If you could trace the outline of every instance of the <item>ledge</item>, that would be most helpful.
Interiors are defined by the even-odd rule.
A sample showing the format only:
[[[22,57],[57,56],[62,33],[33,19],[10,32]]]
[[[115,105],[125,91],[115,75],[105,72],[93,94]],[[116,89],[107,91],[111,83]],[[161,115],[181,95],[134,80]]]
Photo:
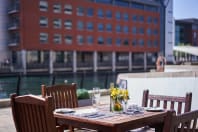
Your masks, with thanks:
[[[0,99],[0,108],[7,107],[11,106],[10,105],[10,99]]]
[[[10,105],[10,99],[8,98],[4,99],[0,99],[0,108],[9,107]],[[101,96],[104,96],[109,95],[109,89],[103,89],[99,90],[101,91]],[[92,93],[92,92],[93,91],[89,90],[90,98]],[[39,94],[39,96],[40,96],[40,95]]]

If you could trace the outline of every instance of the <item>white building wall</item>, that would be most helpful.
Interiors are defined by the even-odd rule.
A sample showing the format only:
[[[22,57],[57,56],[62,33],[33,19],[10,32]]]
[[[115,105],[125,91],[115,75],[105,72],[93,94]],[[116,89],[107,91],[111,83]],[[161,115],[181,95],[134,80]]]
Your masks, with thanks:
[[[175,33],[173,32],[175,31],[174,28],[174,24],[173,9],[173,1],[171,0],[169,0],[169,3],[167,4],[166,11],[166,16],[165,21],[166,19],[165,25],[166,23],[165,30],[165,55],[166,59],[168,62],[172,62],[174,61],[173,52],[173,47],[175,42],[173,41],[175,41],[174,36]]]
[[[8,16],[7,18],[8,14],[7,16],[8,2],[10,1],[6,0],[0,0],[0,63],[4,61],[4,60],[9,58],[8,50],[7,45],[7,41],[8,37],[7,30]]]

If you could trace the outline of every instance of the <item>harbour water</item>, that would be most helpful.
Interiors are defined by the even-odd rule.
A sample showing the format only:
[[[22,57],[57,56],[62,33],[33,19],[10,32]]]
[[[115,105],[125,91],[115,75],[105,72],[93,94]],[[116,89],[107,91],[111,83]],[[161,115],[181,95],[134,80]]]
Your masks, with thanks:
[[[110,71],[102,71],[97,73],[89,72],[69,73],[65,73],[50,75],[40,75],[42,74],[36,75],[30,75],[24,76],[20,75],[10,76],[1,76],[0,79],[0,99],[3,98],[8,98],[11,93],[18,93],[19,95],[30,94],[40,95],[41,93],[41,85],[43,84],[47,85],[58,84],[63,84],[64,82],[71,83],[77,83],[77,87],[80,88],[84,88],[88,90],[90,90],[94,87],[98,87],[102,89],[109,88],[110,81],[111,82],[116,82],[117,76],[119,73],[124,73],[129,71],[112,72]]]

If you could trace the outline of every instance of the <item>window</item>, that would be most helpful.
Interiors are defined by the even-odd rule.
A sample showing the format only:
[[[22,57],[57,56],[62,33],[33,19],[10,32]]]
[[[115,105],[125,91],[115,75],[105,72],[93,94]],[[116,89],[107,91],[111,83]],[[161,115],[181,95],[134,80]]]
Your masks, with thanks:
[[[119,33],[121,32],[121,26],[120,25],[116,25],[116,32]]]
[[[144,22],[144,16],[139,16],[139,20],[140,22]]]
[[[128,32],[128,26],[124,26],[123,28],[123,32],[127,34]]]
[[[61,36],[60,34],[54,34],[53,42],[56,44],[61,44],[62,41]]]
[[[135,34],[137,33],[137,28],[136,27],[132,27],[132,33]]]
[[[154,24],[157,24],[158,23],[158,19],[156,18],[153,19]]]
[[[137,45],[137,39],[134,38],[132,41],[132,45],[135,46]]]
[[[147,46],[150,47],[152,46],[152,40],[148,40],[147,42]]]
[[[97,3],[110,4],[112,3],[112,0],[95,0],[96,4]]]
[[[101,37],[98,37],[98,44],[101,44],[99,45],[104,44],[104,40],[103,37],[99,36]]]
[[[84,14],[84,8],[82,7],[77,7],[77,15],[79,16],[83,16]]]
[[[131,7],[137,9],[144,10],[144,4],[143,4],[132,2],[131,5]]]
[[[64,25],[65,28],[68,29],[72,29],[72,21],[70,20],[65,20]]]
[[[82,35],[77,35],[77,42],[80,46],[81,45],[84,43],[84,39]]]
[[[84,26],[84,25],[82,21],[78,21],[77,24],[77,29],[79,30],[83,30]]]
[[[149,35],[150,37],[151,33],[152,33],[150,28],[148,28],[147,31],[147,35]]]
[[[137,20],[137,15],[133,15],[132,18],[133,22],[136,22]]]
[[[53,7],[53,12],[56,13],[60,13],[61,11],[61,4],[54,4]]]
[[[143,28],[139,28],[139,34],[144,34],[144,29]]]
[[[92,43],[93,45],[93,36],[87,36],[87,43],[91,45]]]
[[[123,19],[126,21],[130,20],[129,19],[129,15],[126,13],[123,14]]]
[[[110,24],[106,24],[106,31],[111,32],[112,32],[112,25]]]
[[[102,9],[98,9],[98,13],[97,11],[98,15],[99,16],[97,17],[102,18],[104,17],[104,13]]]
[[[127,1],[119,0],[115,0],[114,3],[116,5],[125,7],[129,7],[129,2]]]
[[[153,32],[154,35],[158,35],[158,30],[156,29],[154,29]]]
[[[67,14],[72,14],[72,6],[70,5],[65,5],[64,8],[64,13]]]
[[[88,8],[87,11],[87,16],[91,16],[90,17],[94,15],[94,11],[93,8]]]
[[[48,34],[46,33],[40,33],[40,43],[44,44],[47,43],[48,43]]]
[[[145,40],[141,39],[139,40],[139,44],[141,47],[144,46],[144,41]]]
[[[48,19],[45,17],[40,17],[40,27],[48,27]]]
[[[109,38],[109,36],[106,40],[107,45],[112,45],[112,38]]]
[[[116,38],[116,45],[119,46],[121,45],[121,39],[120,38]]]
[[[40,1],[39,5],[40,11],[47,11],[48,9],[48,5],[47,1]]]
[[[106,17],[110,19],[112,18],[112,11],[111,10],[107,10],[106,13]]]
[[[128,39],[125,39],[123,43],[126,47],[127,45],[128,47],[129,43]]]
[[[98,31],[104,31],[104,25],[101,23],[99,23],[98,26]]]
[[[153,17],[149,16],[147,18],[147,23],[150,23],[148,24],[152,23],[152,18]]]
[[[121,13],[120,12],[116,12],[116,14],[115,15],[117,20],[120,20],[121,18]]]
[[[158,12],[158,7],[153,6],[149,5],[145,5],[145,10],[153,12]]]
[[[64,39],[66,44],[72,44],[72,36],[68,35],[66,35],[65,38],[66,39]]]
[[[156,40],[155,39],[153,43],[155,48],[156,47],[158,46],[158,41]]]
[[[92,22],[88,22],[87,25],[87,30],[92,31],[93,31],[93,23]]]
[[[62,24],[61,26],[61,19],[54,19],[53,22],[54,28],[61,28]]]

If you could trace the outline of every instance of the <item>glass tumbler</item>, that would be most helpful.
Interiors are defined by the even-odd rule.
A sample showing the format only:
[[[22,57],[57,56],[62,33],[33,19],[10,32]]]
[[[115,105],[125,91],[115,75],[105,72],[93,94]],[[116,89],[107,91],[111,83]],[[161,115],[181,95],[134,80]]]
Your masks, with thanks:
[[[94,87],[92,93],[92,105],[95,106],[99,105],[100,103],[100,88],[98,87]]]

